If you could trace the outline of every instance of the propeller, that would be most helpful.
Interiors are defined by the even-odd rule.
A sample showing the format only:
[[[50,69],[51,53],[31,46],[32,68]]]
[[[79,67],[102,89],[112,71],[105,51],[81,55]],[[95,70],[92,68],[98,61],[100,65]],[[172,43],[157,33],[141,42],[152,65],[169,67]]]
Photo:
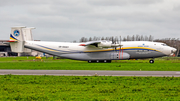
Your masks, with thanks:
[[[120,59],[120,55],[121,51],[122,51],[122,60],[123,58],[123,50],[122,46],[124,45],[121,45],[121,35],[120,37],[119,45],[120,47],[119,53],[119,57]],[[121,49],[122,47],[122,50]]]
[[[119,57],[120,59],[120,54],[122,53],[122,57],[123,59],[123,49],[121,49],[123,45],[121,45],[121,36],[120,36],[118,41],[118,37],[115,38],[111,37],[112,43],[112,47],[114,47],[114,51],[118,52],[117,49],[117,47],[121,47],[119,49]],[[121,52],[121,51],[122,51],[122,52]]]
[[[116,46],[117,42],[117,38],[118,37],[114,38],[114,39],[115,48],[114,46],[116,52],[117,48]]]
[[[117,48],[117,47],[121,47],[119,49],[119,60],[121,57],[121,52],[122,54],[122,60],[123,58],[123,50],[122,46],[123,46],[121,43],[121,37],[120,35],[119,39],[118,41],[118,37],[114,38],[112,36],[111,40],[112,38],[112,46],[114,49],[114,51],[118,53]]]
[[[119,45],[120,47],[120,51],[121,49],[121,45],[122,47],[121,42],[121,36],[120,37]]]
[[[113,38],[115,37],[111,37],[112,43],[112,47],[114,47],[114,51],[116,51],[116,39]]]

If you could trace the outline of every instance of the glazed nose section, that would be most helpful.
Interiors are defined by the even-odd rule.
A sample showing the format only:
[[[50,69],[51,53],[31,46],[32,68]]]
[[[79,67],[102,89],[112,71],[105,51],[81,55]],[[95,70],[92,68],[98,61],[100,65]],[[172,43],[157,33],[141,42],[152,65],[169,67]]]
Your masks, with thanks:
[[[171,52],[170,56],[173,56],[174,54],[177,50],[176,48],[171,48]]]
[[[174,53],[178,50],[176,48],[172,48],[171,53]]]

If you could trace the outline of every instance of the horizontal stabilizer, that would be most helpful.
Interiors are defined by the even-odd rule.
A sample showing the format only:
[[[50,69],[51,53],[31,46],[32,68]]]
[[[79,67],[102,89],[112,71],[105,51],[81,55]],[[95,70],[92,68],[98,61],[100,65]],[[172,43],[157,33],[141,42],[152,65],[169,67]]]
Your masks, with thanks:
[[[5,41],[8,42],[18,42],[14,40],[7,40],[9,41]]]

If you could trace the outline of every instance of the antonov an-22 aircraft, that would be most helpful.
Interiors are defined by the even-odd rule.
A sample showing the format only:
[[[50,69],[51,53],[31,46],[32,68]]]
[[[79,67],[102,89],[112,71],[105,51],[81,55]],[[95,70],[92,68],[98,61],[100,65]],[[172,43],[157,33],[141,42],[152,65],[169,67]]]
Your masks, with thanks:
[[[19,27],[12,27],[10,36],[10,40],[7,42],[10,42],[11,50],[14,52],[20,53],[25,52],[31,52],[31,50],[29,49],[35,50],[52,55],[70,59],[88,61],[89,63],[94,62],[111,62],[111,60],[117,60],[136,59],[140,59],[151,58],[150,63],[154,63],[154,58],[172,55],[177,50],[174,48],[166,45],[166,44],[158,42],[138,41],[132,41],[120,42],[116,44],[111,41],[93,41],[82,43],[78,43],[58,42],[38,41],[33,41],[32,37],[32,33],[31,30],[35,28]]]

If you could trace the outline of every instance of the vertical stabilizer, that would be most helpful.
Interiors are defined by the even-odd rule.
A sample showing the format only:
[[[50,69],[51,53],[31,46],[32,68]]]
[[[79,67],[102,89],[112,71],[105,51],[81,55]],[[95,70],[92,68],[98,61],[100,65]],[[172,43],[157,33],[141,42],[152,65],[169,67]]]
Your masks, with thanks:
[[[33,41],[32,34],[32,29],[36,29],[33,27],[29,27],[27,28],[22,28],[23,36],[25,41]]]
[[[31,52],[31,50],[29,49],[24,48],[25,41],[33,41],[32,34],[31,30],[36,28],[29,27],[31,28],[28,28],[24,27],[26,26],[21,26],[19,27],[12,27],[11,29],[10,40],[10,44],[12,52],[22,53],[23,52]]]
[[[22,32],[22,28],[25,28],[25,26],[20,26],[22,27],[12,27],[11,29],[10,40],[19,41],[17,40],[21,41],[25,41],[24,40]]]
[[[25,26],[20,26],[22,27],[12,27],[11,29],[10,40],[17,41],[15,42],[10,42],[11,49],[13,52],[22,53],[24,49],[24,38],[22,32],[22,28],[25,28]]]
[[[24,39],[24,41],[33,41],[32,33],[32,29],[36,29],[33,27],[30,27],[26,28],[22,28],[23,35]],[[24,50],[22,51],[27,52],[31,52],[31,49],[24,48]]]

